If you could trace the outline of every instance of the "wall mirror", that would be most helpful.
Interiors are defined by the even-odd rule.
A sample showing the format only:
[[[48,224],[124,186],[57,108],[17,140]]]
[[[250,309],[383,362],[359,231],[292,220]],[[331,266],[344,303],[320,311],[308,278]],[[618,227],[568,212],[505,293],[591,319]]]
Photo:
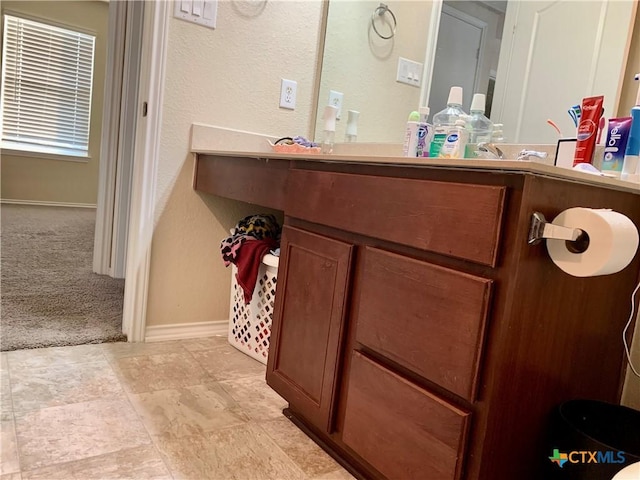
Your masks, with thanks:
[[[637,5],[634,0],[543,0],[533,1],[503,0],[406,0],[402,1],[330,0],[325,7],[326,21],[315,125],[315,139],[320,140],[324,123],[322,117],[325,105],[337,102],[341,105],[341,114],[336,127],[336,142],[344,141],[348,110],[359,111],[357,142],[402,143],[408,114],[422,105],[430,106],[431,116],[445,107],[450,85],[458,85],[464,88],[464,108],[468,112],[473,93],[485,93],[487,97],[487,114],[493,122],[504,124],[505,141],[512,143],[555,143],[560,135],[546,122],[549,118],[557,124],[565,137],[573,136],[576,128],[567,110],[589,95],[605,95],[605,117],[616,115]]]

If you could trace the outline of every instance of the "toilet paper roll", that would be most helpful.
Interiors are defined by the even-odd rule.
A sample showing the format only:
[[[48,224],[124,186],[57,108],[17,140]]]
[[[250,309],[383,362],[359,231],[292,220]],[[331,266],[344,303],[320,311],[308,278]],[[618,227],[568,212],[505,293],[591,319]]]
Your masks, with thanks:
[[[626,267],[633,259],[638,248],[639,239],[638,230],[632,221],[623,214],[608,209],[593,209],[577,207],[568,209],[562,212],[553,220],[553,224],[567,227],[578,228],[587,233],[589,240],[586,250],[580,253],[574,253],[571,245],[564,240],[547,239],[546,243],[548,252],[554,263],[565,272],[575,277],[586,277],[611,274],[618,272]]]

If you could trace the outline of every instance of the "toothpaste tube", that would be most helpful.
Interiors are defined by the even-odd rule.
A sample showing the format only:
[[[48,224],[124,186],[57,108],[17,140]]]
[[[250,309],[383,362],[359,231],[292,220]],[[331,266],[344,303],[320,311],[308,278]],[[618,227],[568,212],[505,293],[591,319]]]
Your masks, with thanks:
[[[578,126],[577,135],[577,141],[573,164],[574,166],[580,163],[592,163],[597,136],[599,121],[602,114],[603,96],[598,96],[584,98],[582,102],[580,122]]]
[[[610,172],[620,176],[624,162],[624,158],[632,122],[632,117],[625,117],[621,118],[615,118],[609,119],[608,133],[604,153],[602,164],[601,171],[606,172]]]

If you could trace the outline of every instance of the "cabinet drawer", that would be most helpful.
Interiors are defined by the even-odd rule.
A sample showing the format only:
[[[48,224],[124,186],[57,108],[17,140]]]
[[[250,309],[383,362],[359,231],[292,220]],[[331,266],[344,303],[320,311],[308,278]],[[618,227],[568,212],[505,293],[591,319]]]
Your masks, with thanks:
[[[358,352],[354,351],[352,356],[342,435],[344,443],[389,479],[424,479],[435,480],[460,478],[463,453],[470,414],[454,406],[391,372]]]
[[[469,400],[473,400],[490,296],[492,281],[421,261],[373,248],[365,248],[358,261],[358,285],[355,300],[356,341],[374,350],[420,375]]]
[[[505,187],[362,175],[300,170],[291,170],[289,177],[289,186],[285,210],[290,216],[364,235],[472,261],[495,267],[505,194]]]

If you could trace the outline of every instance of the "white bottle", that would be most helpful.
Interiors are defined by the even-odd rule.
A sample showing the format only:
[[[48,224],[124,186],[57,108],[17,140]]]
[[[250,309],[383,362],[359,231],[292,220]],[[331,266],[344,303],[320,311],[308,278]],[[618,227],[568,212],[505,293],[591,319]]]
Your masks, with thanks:
[[[416,148],[417,144],[417,137],[418,127],[420,120],[420,114],[416,111],[412,111],[409,116],[406,126],[405,133],[405,137],[403,147],[403,156],[408,157],[415,157]]]
[[[348,117],[345,135],[345,142],[348,143],[352,142],[356,142],[357,138],[357,124],[360,112],[353,110],[348,110]]]
[[[452,86],[450,90],[446,108],[433,116],[433,139],[431,143],[430,154],[431,157],[438,157],[442,146],[446,140],[448,128],[454,126],[457,120],[462,119],[466,114],[462,108],[463,92],[462,87]]]
[[[474,94],[470,110],[470,114],[467,118],[466,127],[469,132],[469,141],[466,149],[465,158],[475,158],[475,152],[477,144],[485,142],[487,143],[491,142],[493,131],[493,123],[484,115],[486,98],[484,94]]]
[[[428,107],[420,107],[419,112],[413,111],[410,115],[407,124],[405,135],[405,139],[403,147],[403,155],[407,157],[427,157],[429,153],[429,148],[433,131],[433,127],[426,121],[430,111]]]
[[[448,128],[445,141],[441,148],[439,155],[440,158],[459,159],[464,157],[466,147],[468,140],[469,133],[466,127],[466,123],[464,119],[458,119],[453,127]]]
[[[321,154],[329,154],[333,152],[334,138],[335,136],[336,120],[338,109],[336,106],[330,105],[326,105],[324,112],[324,119],[325,123],[324,127],[322,144],[321,149]]]
[[[430,112],[429,107],[420,107],[419,112],[420,118],[418,126],[417,134],[416,157],[428,157],[429,155],[430,146],[433,134],[433,126],[429,124],[427,120]]]

